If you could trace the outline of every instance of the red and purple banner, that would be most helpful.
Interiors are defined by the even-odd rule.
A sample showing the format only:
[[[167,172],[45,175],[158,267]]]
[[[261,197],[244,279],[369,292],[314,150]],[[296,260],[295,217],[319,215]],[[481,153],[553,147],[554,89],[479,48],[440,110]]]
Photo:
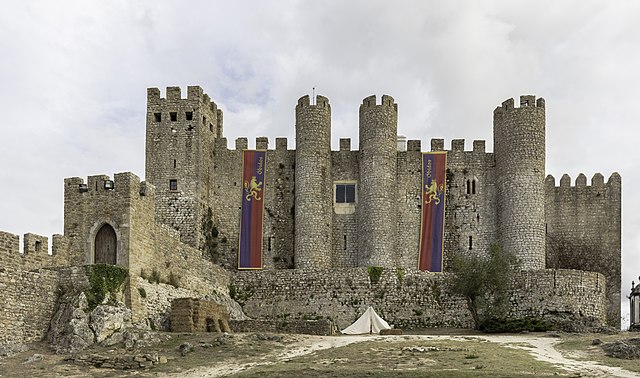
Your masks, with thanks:
[[[431,152],[429,153],[423,153],[422,170],[422,211],[420,245],[419,258],[418,264],[419,270],[434,272],[442,272],[443,258],[444,228],[445,202],[446,176],[446,152]]]
[[[243,150],[243,171],[242,200],[240,234],[240,241],[238,263],[238,269],[262,269],[262,238],[264,206],[264,173],[266,165],[266,151],[252,150]]]

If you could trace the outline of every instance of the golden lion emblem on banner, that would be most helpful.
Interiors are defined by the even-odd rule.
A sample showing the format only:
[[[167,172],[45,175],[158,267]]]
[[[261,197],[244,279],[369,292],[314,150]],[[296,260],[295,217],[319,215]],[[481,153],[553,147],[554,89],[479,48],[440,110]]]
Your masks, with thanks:
[[[252,197],[256,200],[260,200],[261,199],[259,195],[262,190],[261,186],[264,183],[260,182],[258,183],[255,176],[252,176],[251,180],[250,182],[246,181],[244,183],[244,187],[246,196],[246,200],[250,202]]]
[[[440,195],[444,189],[443,185],[438,186],[437,182],[434,178],[429,185],[425,185],[426,192],[425,193],[425,206],[433,202],[436,206],[441,202]]]

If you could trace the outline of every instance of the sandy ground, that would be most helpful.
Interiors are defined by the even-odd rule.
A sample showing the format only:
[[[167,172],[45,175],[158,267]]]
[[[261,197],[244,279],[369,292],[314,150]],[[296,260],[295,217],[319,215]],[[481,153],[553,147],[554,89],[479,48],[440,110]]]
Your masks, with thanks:
[[[456,340],[461,341],[473,339],[478,339],[500,344],[507,347],[525,350],[538,360],[548,362],[570,372],[592,377],[640,377],[640,375],[620,368],[604,366],[592,361],[575,360],[562,355],[554,346],[562,340],[544,336],[514,335],[451,336],[441,335],[415,335],[393,336],[358,335],[356,336],[310,336],[302,341],[291,345],[290,349],[264,356],[259,360],[249,363],[236,363],[228,361],[205,367],[201,367],[182,372],[173,376],[200,378],[209,377],[223,377],[255,367],[276,364],[297,357],[310,354],[316,351],[331,348],[335,348],[366,341],[390,341],[423,340]]]

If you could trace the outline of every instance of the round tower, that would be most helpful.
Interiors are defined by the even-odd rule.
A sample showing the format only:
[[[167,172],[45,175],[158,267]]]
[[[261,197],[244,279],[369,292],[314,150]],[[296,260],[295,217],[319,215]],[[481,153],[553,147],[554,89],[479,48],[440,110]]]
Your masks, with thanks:
[[[296,107],[296,140],[295,175],[295,268],[327,268],[331,267],[332,239],[332,219],[333,189],[331,178],[331,110],[328,99],[322,96],[317,95],[315,105],[310,104],[310,99],[308,95],[300,98]]]
[[[545,169],[545,102],[542,97],[536,101],[535,96],[520,96],[520,107],[515,108],[513,98],[506,101],[494,110],[494,149],[496,172],[498,240],[503,249],[515,253],[522,269],[532,270],[545,268],[545,213],[544,209],[545,199],[544,189]]]
[[[371,96],[364,99],[359,110],[359,172],[358,195],[358,258],[360,266],[372,266],[395,267],[397,221],[396,190],[397,152],[397,105],[392,97],[383,94],[380,106],[376,104],[376,96]]]

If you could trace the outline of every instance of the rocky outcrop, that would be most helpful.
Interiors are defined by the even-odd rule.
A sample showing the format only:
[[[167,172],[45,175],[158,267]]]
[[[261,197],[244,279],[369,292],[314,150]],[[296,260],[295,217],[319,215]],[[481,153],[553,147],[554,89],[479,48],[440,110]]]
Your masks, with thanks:
[[[69,353],[74,353],[83,350],[94,343],[94,335],[88,323],[89,314],[87,313],[88,309],[88,305],[86,297],[83,292],[66,294],[62,295],[60,299],[58,308],[53,317],[47,339],[53,350],[60,354]]]
[[[125,343],[125,331],[132,327],[131,320],[131,311],[123,303],[119,302],[115,305],[101,304],[91,311],[89,311],[86,297],[84,293],[65,294],[60,298],[59,306],[52,319],[48,337],[48,341],[54,351],[61,354],[79,352],[96,343],[106,346]]]

